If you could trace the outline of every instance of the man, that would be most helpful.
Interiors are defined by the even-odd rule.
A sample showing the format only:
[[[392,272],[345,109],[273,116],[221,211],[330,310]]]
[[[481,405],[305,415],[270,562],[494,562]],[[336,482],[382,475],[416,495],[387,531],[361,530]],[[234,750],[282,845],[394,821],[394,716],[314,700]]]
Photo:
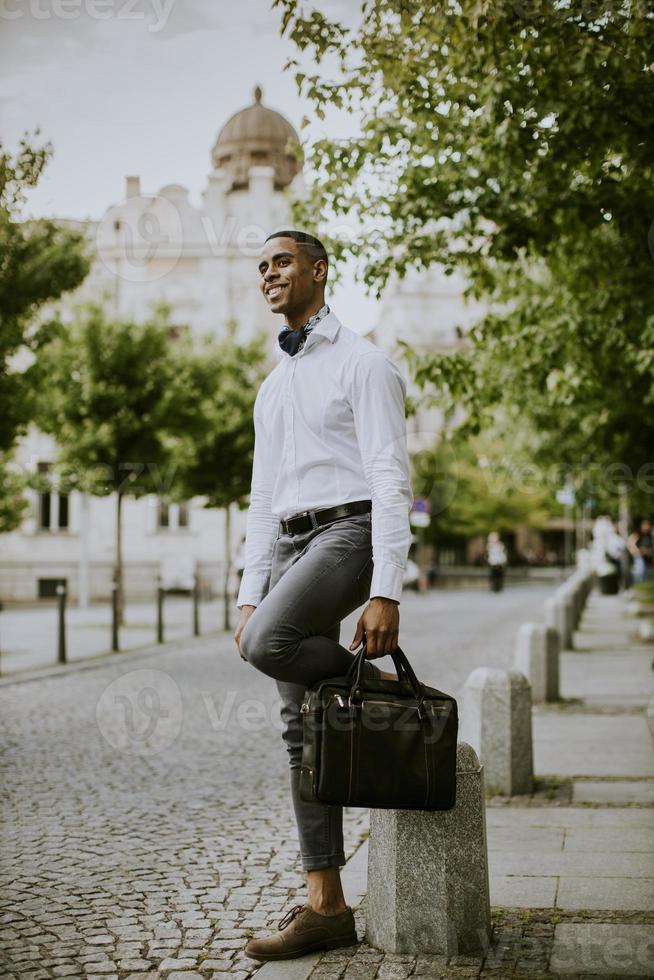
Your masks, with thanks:
[[[341,807],[303,802],[299,794],[302,741],[301,707],[306,689],[322,679],[345,674],[365,635],[367,658],[376,659],[392,652],[398,645],[400,596],[411,537],[409,514],[412,505],[404,407],[406,385],[398,368],[380,349],[340,323],[324,302],[329,260],[321,241],[306,233],[287,230],[275,233],[265,242],[259,263],[260,286],[272,313],[285,315],[286,326],[279,335],[279,362],[261,385],[254,404],[255,447],[245,549],[245,567],[236,605],[243,611],[234,636],[241,658],[276,680],[280,696],[284,738],[289,754],[292,798],[297,821],[303,870],[307,872],[308,902],[294,907],[279,923],[280,931],[271,937],[250,940],[244,952],[259,961],[294,957],[318,949],[357,943],[353,912],[344,901],[339,869],[344,863]],[[349,651],[339,644],[340,622],[371,597],[359,620]],[[397,679],[368,661],[364,665],[370,676]]]

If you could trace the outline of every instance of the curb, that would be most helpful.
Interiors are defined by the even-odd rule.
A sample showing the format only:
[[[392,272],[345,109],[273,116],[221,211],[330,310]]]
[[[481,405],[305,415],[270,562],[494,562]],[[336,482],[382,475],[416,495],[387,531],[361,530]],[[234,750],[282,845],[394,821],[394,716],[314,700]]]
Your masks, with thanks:
[[[368,839],[366,838],[352,855],[343,869],[341,873],[346,902],[354,909],[360,905],[366,893],[367,881]],[[307,980],[311,973],[322,957],[323,952],[316,952],[296,959],[266,963],[253,975],[259,980]]]

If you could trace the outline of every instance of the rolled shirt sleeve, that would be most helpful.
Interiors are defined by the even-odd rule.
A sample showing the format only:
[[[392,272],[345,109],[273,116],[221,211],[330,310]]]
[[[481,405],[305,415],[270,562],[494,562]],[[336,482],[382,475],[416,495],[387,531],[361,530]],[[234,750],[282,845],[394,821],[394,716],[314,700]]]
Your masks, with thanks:
[[[256,398],[253,412],[255,435],[250,501],[246,522],[245,565],[237,599],[237,609],[247,604],[257,606],[268,592],[274,543],[278,535],[279,521],[271,512],[271,504],[274,476],[269,441],[266,436],[260,412],[260,398]]]
[[[400,602],[404,573],[412,537],[409,516],[414,499],[411,486],[405,415],[406,384],[398,367],[381,351],[374,350],[360,357],[354,365],[351,398],[356,433],[364,471],[372,502],[372,527],[373,573],[369,598],[380,596]]]

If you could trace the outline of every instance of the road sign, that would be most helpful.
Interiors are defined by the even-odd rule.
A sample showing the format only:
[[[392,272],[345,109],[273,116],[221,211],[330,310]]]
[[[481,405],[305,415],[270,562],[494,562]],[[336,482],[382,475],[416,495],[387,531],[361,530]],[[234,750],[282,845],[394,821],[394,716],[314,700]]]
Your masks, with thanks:
[[[410,522],[413,526],[420,527],[428,527],[431,519],[429,514],[419,511],[412,511],[410,515]]]
[[[415,496],[412,507],[412,513],[419,513],[430,514],[431,506],[429,498],[424,496]]]

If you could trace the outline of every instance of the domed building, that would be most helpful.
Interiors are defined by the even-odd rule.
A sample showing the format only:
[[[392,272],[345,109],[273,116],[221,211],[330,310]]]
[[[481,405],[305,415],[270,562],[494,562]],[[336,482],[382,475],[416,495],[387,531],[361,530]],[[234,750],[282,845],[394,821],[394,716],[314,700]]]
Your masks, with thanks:
[[[97,222],[65,222],[85,230],[96,257],[86,281],[67,301],[67,310],[80,301],[103,298],[107,309],[124,318],[144,319],[158,301],[169,302],[175,323],[199,333],[223,334],[229,321],[236,322],[238,340],[247,341],[257,333],[266,333],[271,367],[277,362],[273,356],[282,319],[271,315],[258,287],[257,256],[269,232],[289,222],[291,196],[304,194],[299,137],[286,117],[264,104],[262,90],[257,85],[251,103],[230,117],[219,131],[210,153],[210,169],[200,204],[192,202],[184,183],[170,182],[155,192],[141,188],[139,176],[126,177],[124,200],[111,205]],[[30,514],[20,530],[3,536],[3,560],[0,566],[0,592],[5,599],[30,601],[53,594],[57,584],[65,580],[70,599],[85,605],[93,599],[106,600],[110,597],[114,558],[114,501],[110,498],[91,497],[75,492],[66,497],[32,492]],[[158,575],[166,568],[196,568],[207,587],[218,593],[222,587],[226,550],[224,514],[204,508],[201,502],[174,503],[149,498],[125,500],[123,529],[126,596],[130,599],[153,599]],[[28,469],[46,472],[56,458],[57,448],[51,438],[33,428],[20,446],[19,458]],[[232,507],[231,540],[233,554],[245,529],[245,514]]]
[[[228,321],[236,321],[241,339],[248,339],[257,329],[269,332],[271,355],[276,338],[275,323],[258,292],[256,261],[261,245],[272,229],[289,220],[291,196],[304,194],[299,137],[288,119],[263,103],[262,89],[257,85],[252,103],[232,115],[219,131],[210,153],[211,168],[199,207],[190,200],[187,188],[180,183],[168,183],[153,194],[141,188],[139,176],[127,176],[124,200],[109,207],[100,221],[85,225],[98,257],[93,270],[74,298],[104,294],[117,314],[139,318],[161,299],[171,304],[175,318],[195,330],[219,334]]]
[[[262,104],[262,90],[258,85],[254,91],[255,100],[253,104],[235,113],[225,124],[219,134],[211,154],[214,168],[230,175],[231,181],[230,191],[248,188],[250,166],[271,166],[274,171],[274,190],[282,190],[289,186],[300,171],[299,139],[292,125],[279,113]]]

